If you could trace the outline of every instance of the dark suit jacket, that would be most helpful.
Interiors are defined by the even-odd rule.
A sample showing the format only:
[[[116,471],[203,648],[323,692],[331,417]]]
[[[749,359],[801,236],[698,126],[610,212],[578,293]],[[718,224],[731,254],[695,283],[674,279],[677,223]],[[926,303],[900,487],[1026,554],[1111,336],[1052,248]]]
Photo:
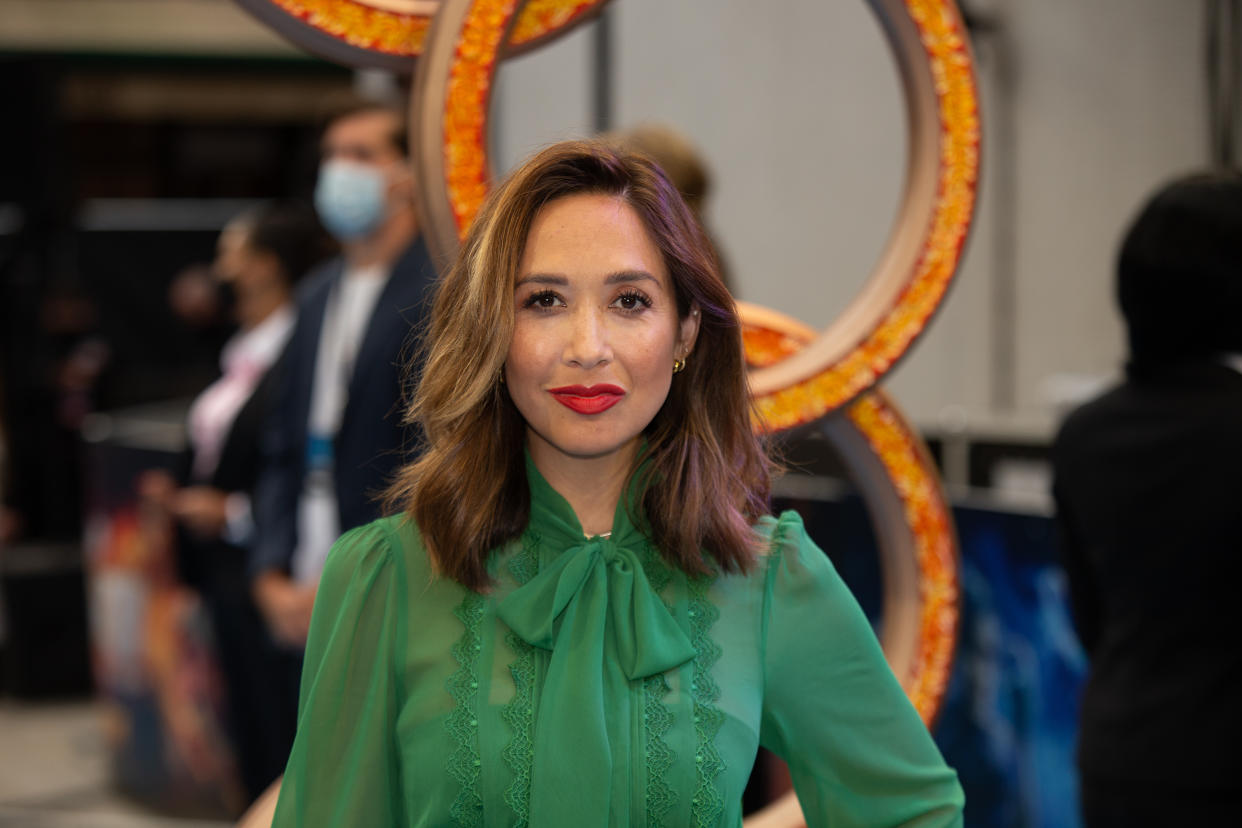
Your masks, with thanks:
[[[287,352],[287,347],[281,357],[270,367],[233,420],[221,449],[216,469],[207,481],[190,480],[189,483],[205,483],[226,492],[241,492],[252,495],[260,468],[260,452],[261,438],[267,417],[272,406],[283,361]],[[190,461],[188,468],[193,468]]]
[[[1178,790],[1240,790],[1238,748],[1242,741],[1242,660],[1240,590],[1242,583],[1242,375],[1226,366],[1205,360],[1148,368],[1133,367],[1126,383],[1074,412],[1063,425],[1054,447],[1055,495],[1076,624],[1091,661],[1082,704],[1079,762],[1085,781]]]
[[[421,327],[435,273],[421,236],[399,257],[379,297],[355,360],[344,413],[334,448],[334,478],[341,532],[371,521],[381,514],[376,498],[406,459],[415,437],[401,422],[404,414],[404,364],[413,331]],[[335,259],[308,276],[298,301],[299,313],[278,383],[275,402],[265,430],[261,473],[253,504],[257,536],[251,555],[251,574],[272,570],[288,571],[297,541],[297,506],[303,486],[308,421],[316,361],[327,302],[333,287],[343,276],[343,260]]]
[[[251,800],[256,797],[283,771],[296,729],[297,680],[301,665],[282,649],[272,647],[248,586],[248,551],[221,538],[205,538],[179,526],[176,548],[180,579],[199,593],[212,619],[215,648],[228,690],[229,728],[242,779]],[[193,447],[185,453],[183,482],[209,485],[227,492],[244,492],[255,501],[257,480],[262,464],[261,442],[288,352],[288,345],[282,355],[265,374],[231,423],[215,470],[207,480],[192,478]]]
[[[277,387],[282,364],[285,358],[283,354],[261,379],[230,425],[223,444],[215,470],[205,479],[198,479],[192,475],[195,454],[193,445],[188,445],[179,462],[179,482],[183,485],[206,485],[229,493],[240,492],[254,498],[261,462],[261,441]],[[242,572],[246,552],[221,538],[204,538],[178,526],[178,563],[181,579],[197,589],[208,592],[213,589],[212,585],[228,579],[227,572],[236,556],[238,572]]]

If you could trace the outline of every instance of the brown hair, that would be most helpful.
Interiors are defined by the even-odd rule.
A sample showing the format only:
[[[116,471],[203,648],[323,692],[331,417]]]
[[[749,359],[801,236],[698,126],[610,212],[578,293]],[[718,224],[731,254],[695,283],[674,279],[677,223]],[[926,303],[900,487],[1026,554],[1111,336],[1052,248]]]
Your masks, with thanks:
[[[529,519],[529,493],[524,464],[525,423],[499,380],[514,328],[513,291],[519,265],[534,217],[546,203],[574,194],[603,194],[618,197],[635,210],[665,259],[681,319],[696,307],[702,316],[695,349],[673,382],[668,398],[646,430],[646,449],[637,461],[644,469],[642,509],[653,541],[669,563],[690,574],[707,574],[713,569],[704,552],[724,571],[747,571],[754,559],[756,538],[751,525],[768,510],[772,465],[759,438],[753,433],[739,322],[733,300],[720,279],[712,247],[690,210],[658,167],[644,157],[592,140],[556,144],[531,157],[493,190],[475,220],[454,265],[440,283],[421,357],[422,375],[406,418],[422,426],[426,443],[423,455],[403,469],[385,498],[389,509],[407,511],[418,523],[427,552],[438,570],[473,590],[488,586],[487,557],[491,550],[520,535]]]
[[[320,120],[320,133],[324,132],[335,123],[359,115],[375,113],[385,113],[392,116],[393,124],[387,136],[392,147],[404,158],[409,158],[408,118],[406,110],[398,103],[364,97],[352,93],[345,95],[331,98],[323,105]]]
[[[643,154],[654,160],[677,188],[696,216],[701,218],[704,203],[711,189],[711,179],[708,169],[701,156],[689,139],[674,129],[658,124],[643,124],[628,130],[607,134],[602,137],[610,143],[627,150]]]

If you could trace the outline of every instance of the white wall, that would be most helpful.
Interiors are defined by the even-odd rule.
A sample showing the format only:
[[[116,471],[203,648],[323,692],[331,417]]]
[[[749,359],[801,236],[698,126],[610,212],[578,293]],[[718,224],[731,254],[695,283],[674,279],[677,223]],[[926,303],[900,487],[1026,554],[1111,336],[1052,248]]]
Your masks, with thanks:
[[[1019,402],[1024,409],[1039,406],[1039,384],[1057,371],[1106,372],[1116,368],[1123,357],[1123,330],[1113,305],[1114,253],[1128,222],[1146,195],[1165,178],[1207,163],[1208,143],[1204,76],[1202,3],[1159,0],[1057,0],[1038,4],[1009,2],[1017,44],[1017,136],[1019,349],[1017,363]]]
[[[1163,0],[994,0],[972,4],[997,16],[1003,31],[980,43],[978,71],[984,107],[984,168],[978,217],[958,282],[931,329],[887,384],[907,413],[926,425],[964,416],[970,423],[1025,422],[1044,432],[1053,420],[1049,379],[1063,374],[1110,374],[1122,361],[1122,330],[1111,299],[1113,252],[1126,222],[1145,193],[1165,178],[1207,161],[1201,4]],[[783,310],[817,326],[826,326],[867,275],[889,231],[902,177],[904,124],[897,80],[877,25],[863,0],[829,3],[820,0],[759,4],[744,0],[616,0],[612,5],[617,127],[657,120],[679,128],[699,144],[717,177],[708,217],[732,267],[738,296]],[[540,52],[508,63],[502,71],[494,107],[496,156],[503,168],[543,142],[590,132],[591,32],[581,31]],[[1012,215],[1012,247],[1005,245],[1006,215]],[[1012,140],[1004,144],[1006,124],[993,118],[1010,117]],[[1005,212],[1007,183],[1012,182],[1012,212]],[[1013,319],[1003,316],[1010,284]]]

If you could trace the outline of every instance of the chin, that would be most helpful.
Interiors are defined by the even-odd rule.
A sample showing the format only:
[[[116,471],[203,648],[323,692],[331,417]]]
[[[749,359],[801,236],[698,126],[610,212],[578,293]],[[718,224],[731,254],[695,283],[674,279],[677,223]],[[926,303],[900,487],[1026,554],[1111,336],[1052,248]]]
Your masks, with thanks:
[[[532,435],[536,437],[549,448],[567,457],[583,460],[590,460],[603,458],[625,450],[638,442],[640,435],[633,435],[626,437],[618,437],[599,435],[580,435],[558,434],[551,435],[531,429]]]

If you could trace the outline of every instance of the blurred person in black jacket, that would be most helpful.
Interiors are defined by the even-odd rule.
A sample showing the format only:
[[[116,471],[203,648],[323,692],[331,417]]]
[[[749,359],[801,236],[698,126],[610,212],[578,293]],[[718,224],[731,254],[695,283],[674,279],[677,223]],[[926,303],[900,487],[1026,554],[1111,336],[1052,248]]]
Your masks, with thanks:
[[[305,643],[319,575],[331,545],[341,533],[376,519],[382,513],[378,497],[414,447],[415,433],[403,423],[404,351],[425,312],[422,300],[437,276],[417,224],[404,113],[384,102],[352,101],[337,110],[324,130],[314,205],[324,225],[341,244],[341,253],[309,275],[298,299],[299,314],[264,435],[264,451],[255,501],[256,539],[250,558],[252,591],[272,635],[298,656]]]
[[[1076,626],[1091,663],[1082,704],[1078,758],[1087,826],[1236,825],[1242,784],[1242,727],[1239,586],[1242,582],[1242,286],[1242,175],[1221,172],[1178,180],[1159,191],[1141,211],[1125,238],[1118,262],[1118,297],[1128,330],[1130,358],[1122,384],[1073,412],[1062,426],[1054,447],[1055,497]]]
[[[201,594],[212,619],[219,657],[228,690],[231,733],[237,752],[243,784],[252,799],[282,772],[296,727],[296,707],[287,703],[288,691],[280,685],[288,671],[280,662],[289,657],[271,643],[250,593],[245,564],[254,533],[250,502],[259,471],[261,429],[270,409],[279,366],[295,323],[294,288],[299,278],[335,249],[309,205],[280,201],[259,207],[233,220],[221,234],[214,270],[240,328],[221,351],[221,376],[195,398],[188,415],[189,450],[182,482],[160,472],[146,473],[141,485],[148,502],[161,505],[178,524],[178,561],[183,579]]]

